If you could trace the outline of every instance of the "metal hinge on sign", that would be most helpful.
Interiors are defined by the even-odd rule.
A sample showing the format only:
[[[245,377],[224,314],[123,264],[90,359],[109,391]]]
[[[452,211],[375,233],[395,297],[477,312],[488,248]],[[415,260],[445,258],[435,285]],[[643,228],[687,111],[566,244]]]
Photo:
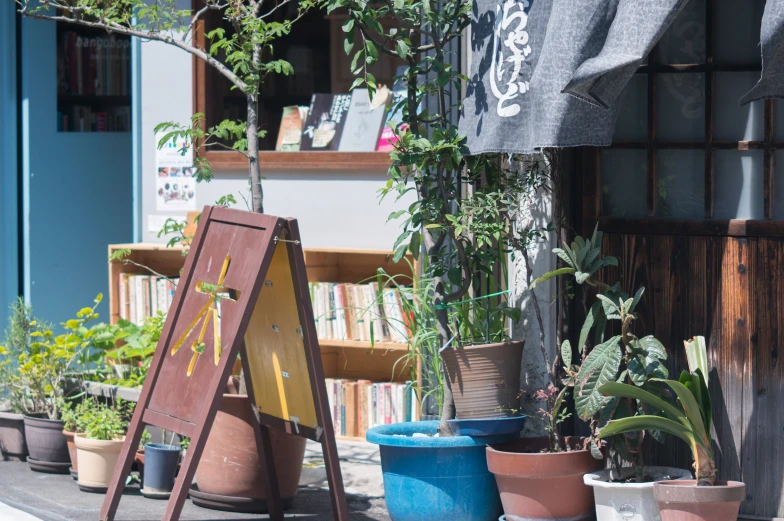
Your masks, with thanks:
[[[279,236],[275,236],[273,240],[274,244],[278,245],[276,244],[279,242],[283,242],[287,243],[300,244],[300,240],[288,240],[279,238]]]

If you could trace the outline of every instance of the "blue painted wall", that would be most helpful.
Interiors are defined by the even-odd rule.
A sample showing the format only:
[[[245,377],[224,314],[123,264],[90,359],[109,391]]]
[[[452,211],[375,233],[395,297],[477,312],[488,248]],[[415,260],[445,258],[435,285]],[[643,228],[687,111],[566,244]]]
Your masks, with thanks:
[[[24,19],[21,27],[22,167],[24,240],[24,292],[39,317],[57,324],[73,316],[78,309],[91,304],[98,292],[106,297],[100,309],[101,317],[108,320],[108,277],[107,246],[111,243],[131,242],[133,238],[133,197],[131,133],[57,133],[56,128],[56,25],[52,22]]]
[[[2,324],[0,330],[4,329],[8,306],[19,293],[18,236],[17,145],[16,38],[16,19],[14,2],[0,2],[0,320]]]

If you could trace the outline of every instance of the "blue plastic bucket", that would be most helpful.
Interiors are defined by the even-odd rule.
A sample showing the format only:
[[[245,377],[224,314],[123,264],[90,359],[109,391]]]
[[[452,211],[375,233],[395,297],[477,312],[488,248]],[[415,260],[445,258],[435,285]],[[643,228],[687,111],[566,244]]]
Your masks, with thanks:
[[[485,452],[486,444],[508,441],[510,436],[486,436],[474,439],[468,436],[438,437],[411,437],[415,433],[431,435],[437,433],[438,421],[400,423],[374,427],[367,432],[367,441],[380,445],[380,452],[387,509],[392,521],[496,521],[503,511],[494,475],[488,471]]]
[[[178,445],[156,444],[146,444],[145,451],[143,487],[145,492],[152,493],[171,492],[173,486],[181,449]]]

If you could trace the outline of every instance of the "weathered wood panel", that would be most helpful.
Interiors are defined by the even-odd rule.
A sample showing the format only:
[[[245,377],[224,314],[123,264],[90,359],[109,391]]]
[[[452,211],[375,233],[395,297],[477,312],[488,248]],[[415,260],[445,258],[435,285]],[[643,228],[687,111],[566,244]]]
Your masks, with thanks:
[[[607,280],[616,280],[620,274],[627,293],[643,285],[646,289],[635,328],[637,336],[653,334],[667,346],[670,354],[668,366],[673,378],[686,366],[682,341],[700,333],[706,337],[709,346],[710,386],[714,409],[714,442],[721,478],[742,480],[747,484],[748,496],[742,508],[743,513],[771,517],[784,515],[784,470],[780,455],[784,449],[784,370],[779,362],[779,331],[784,332],[784,239],[758,237],[746,238],[670,235],[616,234],[605,234],[605,253],[621,258],[621,268],[607,273]],[[672,440],[665,446],[649,443],[648,459],[650,463],[690,467],[689,449],[680,440]]]

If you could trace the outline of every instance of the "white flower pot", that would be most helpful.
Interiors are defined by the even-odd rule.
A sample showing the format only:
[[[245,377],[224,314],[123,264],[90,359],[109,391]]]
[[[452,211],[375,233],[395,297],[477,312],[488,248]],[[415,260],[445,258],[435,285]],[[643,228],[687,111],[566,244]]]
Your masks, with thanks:
[[[584,474],[584,484],[593,487],[594,492],[597,521],[661,521],[658,504],[654,497],[653,481],[645,483],[617,483],[610,481],[617,479],[618,475],[614,469],[607,469],[594,473]],[[692,479],[691,473],[687,470],[668,467],[647,466],[644,473],[656,480],[666,479],[671,480]],[[622,469],[622,475],[626,477],[632,473],[633,469]]]

